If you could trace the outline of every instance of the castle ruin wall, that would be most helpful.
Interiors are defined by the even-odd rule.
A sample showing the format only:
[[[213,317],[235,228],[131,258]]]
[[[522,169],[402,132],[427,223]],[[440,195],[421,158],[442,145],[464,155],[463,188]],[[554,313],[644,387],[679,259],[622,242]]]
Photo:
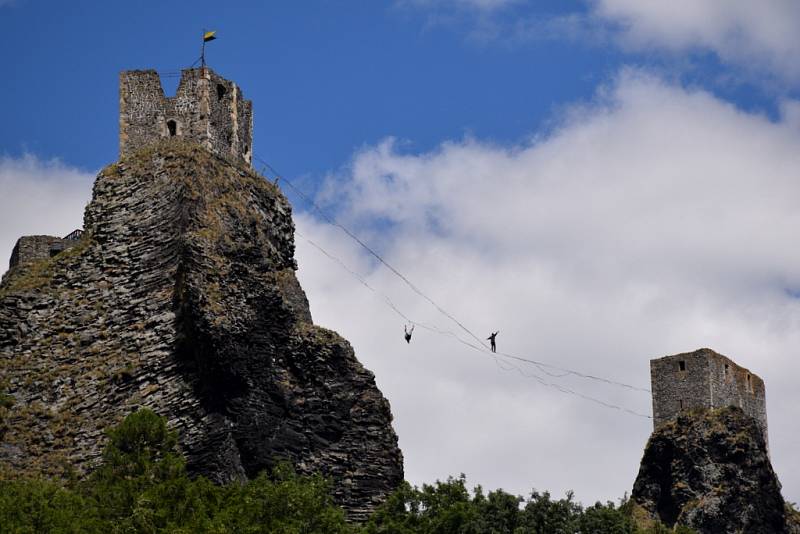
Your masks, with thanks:
[[[63,239],[58,237],[42,235],[37,235],[33,236],[25,236],[20,238],[13,249],[9,263],[9,268],[23,267],[32,263],[52,257],[63,251],[76,245],[78,241],[67,239]]]
[[[709,385],[707,379],[709,362],[707,358],[694,354],[686,354],[667,357],[651,361],[651,376],[654,425],[658,426],[663,422],[673,418],[682,411],[686,410],[710,408]],[[682,367],[680,361],[684,362]]]
[[[695,352],[673,355],[651,360],[651,376],[654,426],[656,427],[676,417],[684,410],[720,408],[728,406],[736,406],[755,419],[767,439],[767,422],[765,392],[765,386],[762,379],[748,370],[738,365],[728,358],[709,349],[701,349]]]
[[[158,72],[154,70],[123,71],[120,75],[120,155],[123,157],[164,138],[175,137],[194,141],[215,154],[251,165],[252,158],[252,102],[244,99],[240,89],[235,83],[221,77],[208,68],[184,69],[175,97],[165,97]]]

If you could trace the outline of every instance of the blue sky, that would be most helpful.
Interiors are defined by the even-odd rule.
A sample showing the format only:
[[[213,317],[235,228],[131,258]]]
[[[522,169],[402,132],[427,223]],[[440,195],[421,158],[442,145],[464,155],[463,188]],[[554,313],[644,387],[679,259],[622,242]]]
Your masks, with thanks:
[[[218,39],[207,46],[208,64],[222,75],[237,82],[254,105],[254,152],[316,197],[427,294],[481,336],[500,329],[499,350],[646,387],[650,358],[711,346],[766,380],[772,458],[787,499],[800,502],[800,400],[794,380],[800,373],[796,350],[800,343],[800,250],[796,245],[800,180],[800,5],[793,0],[555,1],[497,0],[431,0],[256,2],[117,2],[0,0],[0,41],[6,73],[0,103],[0,248],[9,252],[18,235],[40,233],[65,234],[79,225],[96,170],[117,159],[118,71],[141,68],[174,72],[196,60],[202,28],[217,30]],[[508,366],[420,328],[410,346],[402,339],[403,323],[384,303],[387,296],[409,317],[448,330],[454,325],[347,238],[296,202],[298,276],[309,297],[315,321],[345,335],[390,401],[410,482],[420,483],[464,472],[472,482],[524,494],[534,487],[560,494],[572,488],[582,502],[617,498],[630,490],[652,423],[557,392]],[[563,386],[641,413],[650,412],[650,396],[565,377]],[[372,293],[317,249],[318,244],[375,288]]]
[[[580,2],[523,2],[497,14],[446,5],[429,8],[390,2],[238,2],[229,8],[217,2],[139,2],[135,9],[116,2],[13,0],[0,11],[0,47],[8,53],[1,113],[5,126],[0,133],[0,152],[13,156],[29,152],[86,169],[97,169],[117,159],[118,71],[145,67],[171,73],[191,64],[199,54],[198,37],[203,27],[217,29],[219,38],[208,47],[208,63],[226,77],[237,81],[255,105],[255,150],[286,174],[318,176],[348,162],[353,151],[390,135],[406,141],[410,150],[425,151],[444,140],[469,136],[500,142],[517,142],[541,130],[562,106],[592,97],[599,85],[608,81],[623,64],[633,63],[662,69],[679,62],[686,67],[672,74],[718,92],[740,107],[774,113],[774,102],[764,96],[764,90],[743,79],[730,88],[714,81],[721,71],[713,53],[699,51],[677,57],[622,51],[612,43],[576,37],[560,38],[542,27],[521,38],[509,38],[507,26],[527,17],[543,25],[554,17],[587,13],[587,4]],[[164,79],[168,91],[174,91],[175,78]]]
[[[238,82],[255,105],[255,149],[288,174],[322,173],[346,162],[355,148],[390,135],[413,141],[416,149],[427,149],[446,138],[457,138],[467,134],[499,140],[514,140],[530,134],[532,126],[542,123],[559,103],[590,95],[597,83],[615,69],[618,56],[552,40],[522,48],[469,42],[455,27],[432,27],[420,12],[381,2],[241,2],[234,8],[220,8],[220,2],[171,3],[143,3],[135,9],[123,9],[115,2],[44,2],[20,0],[2,10],[0,47],[14,53],[6,90],[2,113],[5,119],[0,145],[5,153],[15,155],[28,151],[92,170],[116,160],[117,75],[120,70],[142,68],[176,71],[191,64],[199,54],[198,36],[204,27],[217,29],[219,39],[208,46],[208,63],[222,74]]]

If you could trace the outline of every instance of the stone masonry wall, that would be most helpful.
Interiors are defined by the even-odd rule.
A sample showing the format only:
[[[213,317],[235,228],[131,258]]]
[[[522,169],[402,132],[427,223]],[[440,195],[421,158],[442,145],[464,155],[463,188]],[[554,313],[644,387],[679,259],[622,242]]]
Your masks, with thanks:
[[[153,144],[103,170],[94,184],[93,198],[85,213],[85,234],[74,248],[9,275],[0,286],[0,387],[15,400],[0,428],[0,477],[60,476],[70,467],[84,474],[96,465],[105,444],[104,430],[141,406],[149,407],[167,418],[169,426],[177,431],[191,470],[221,483],[251,477],[285,459],[303,474],[318,472],[332,478],[334,499],[346,508],[351,519],[362,520],[403,481],[403,460],[392,425],[389,404],[375,385],[374,376],[357,361],[350,344],[335,333],[313,325],[305,295],[296,278],[291,207],[278,189],[244,165],[236,165],[194,145],[171,140]]]
[[[767,438],[767,426],[765,388],[763,380],[748,370],[739,366],[726,357],[708,349],[701,349],[695,352],[673,355],[651,360],[651,378],[653,402],[654,426],[658,427],[663,423],[673,419],[683,411],[698,408],[706,409],[736,406],[755,419]],[[682,361],[685,370],[680,370]]]
[[[34,236],[24,236],[18,240],[12,252],[9,264],[9,268],[20,267],[40,260],[47,259],[63,251],[76,245],[78,241],[63,239],[58,237],[41,235]]]
[[[165,97],[157,71],[153,70],[123,71],[120,75],[120,156],[128,155],[147,145],[168,137],[176,137],[195,142],[216,154],[249,164],[252,158],[252,102],[243,98],[241,91],[236,84],[223,78],[207,68],[184,69],[175,97]]]
[[[712,408],[721,408],[729,406],[739,407],[748,415],[754,418],[764,434],[764,438],[768,448],[768,429],[766,407],[765,384],[761,378],[723,356],[713,352],[709,357],[710,404]]]
[[[689,353],[650,360],[654,426],[658,426],[663,422],[671,419],[682,411],[697,408],[709,408],[708,360],[704,354],[695,354]],[[681,371],[679,365],[679,361],[685,362],[685,370]]]

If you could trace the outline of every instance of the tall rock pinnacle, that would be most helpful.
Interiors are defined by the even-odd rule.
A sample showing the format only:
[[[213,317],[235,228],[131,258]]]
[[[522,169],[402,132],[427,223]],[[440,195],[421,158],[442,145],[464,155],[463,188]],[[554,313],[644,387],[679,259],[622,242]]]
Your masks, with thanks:
[[[376,387],[373,375],[358,362],[349,343],[335,333],[313,325],[306,298],[296,278],[291,208],[279,190],[252,171],[247,163],[219,156],[198,145],[172,137],[132,152],[99,173],[85,217],[85,232],[77,245],[51,258],[12,268],[0,286],[0,389],[14,399],[0,427],[0,476],[59,475],[69,468],[84,474],[96,464],[105,441],[103,430],[143,405],[167,417],[171,427],[178,431],[191,470],[223,482],[250,477],[286,458],[302,473],[320,472],[333,478],[336,499],[354,519],[361,519],[403,480],[402,456],[392,427],[389,404]]]
[[[800,528],[788,514],[780,490],[780,485],[771,465],[761,427],[757,421],[737,407],[690,410],[659,426],[649,439],[633,489],[631,499],[645,518],[657,519],[669,526],[682,525],[692,528],[703,534],[776,534],[797,532]]]

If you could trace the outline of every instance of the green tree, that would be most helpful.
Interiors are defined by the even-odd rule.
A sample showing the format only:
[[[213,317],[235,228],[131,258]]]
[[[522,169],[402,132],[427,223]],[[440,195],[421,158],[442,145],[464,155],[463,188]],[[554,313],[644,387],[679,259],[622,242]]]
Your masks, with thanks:
[[[102,522],[95,512],[95,508],[80,495],[52,481],[36,480],[21,480],[19,481],[0,481],[0,531],[17,534],[32,534],[47,533],[58,534],[99,533],[104,531]]]
[[[335,506],[330,495],[330,483],[319,476],[299,477],[287,463],[277,466],[270,477],[263,473],[243,486],[233,485],[229,486],[222,508],[214,522],[215,531],[248,534],[272,533],[279,534],[345,534],[350,532],[343,510]]]
[[[161,517],[166,513],[156,514],[152,510],[155,505],[173,506],[174,502],[154,501],[153,494],[169,495],[161,485],[185,490],[190,483],[186,475],[184,458],[177,451],[177,434],[167,428],[165,419],[149,409],[142,409],[127,416],[121,424],[107,431],[109,441],[103,453],[103,463],[92,475],[84,486],[84,491],[95,501],[101,517],[114,522],[116,530],[125,532],[132,528],[129,523],[142,524],[142,531],[149,531],[150,520],[154,521],[152,528],[163,526],[156,516]]]
[[[522,532],[534,534],[570,534],[578,532],[578,520],[582,511],[580,504],[575,502],[573,493],[569,491],[564,499],[552,500],[549,492],[538,493],[534,491],[524,506],[521,523]]]
[[[521,517],[520,504],[523,500],[521,497],[509,494],[501,490],[490,491],[488,496],[484,497],[482,488],[478,485],[474,491],[473,504],[476,508],[480,519],[476,524],[476,532],[491,534],[511,534],[517,531],[520,526]]]
[[[50,481],[0,481],[0,533],[28,534],[51,533],[154,534],[159,533],[182,534],[211,533],[218,534],[261,533],[292,534],[346,534],[352,530],[345,520],[344,512],[333,504],[330,494],[330,484],[319,476],[303,477],[296,475],[288,465],[281,465],[269,476],[264,474],[244,484],[215,485],[203,477],[189,478],[184,460],[177,450],[177,435],[167,429],[165,420],[148,409],[130,415],[118,426],[108,431],[109,442],[102,456],[102,465],[84,481],[67,484]]]
[[[445,482],[437,481],[432,485],[424,484],[421,490],[404,482],[373,515],[365,526],[364,531],[369,534],[377,533],[396,534],[419,534],[474,533],[479,532],[480,516],[467,490],[465,477],[463,474],[457,478],[450,477]]]
[[[644,534],[692,533],[683,526],[673,530],[657,523],[645,530],[637,529],[632,518],[635,505],[624,498],[618,507],[610,502],[583,508],[569,491],[564,498],[553,500],[548,492],[533,492],[527,500],[497,489],[486,494],[480,486],[469,491],[464,474],[417,488],[405,482],[381,505],[362,528],[346,523],[344,511],[333,504],[330,482],[319,476],[298,476],[287,463],[248,482],[218,486],[202,477],[188,477],[185,461],[177,450],[177,434],[168,430],[165,419],[143,408],[107,432],[109,440],[98,469],[84,481],[55,482],[38,480],[0,481],[0,532],[19,534],[85,534],[193,534],[197,533],[228,534]]]
[[[617,508],[611,501],[605,504],[598,503],[585,509],[575,501],[573,493],[569,491],[564,498],[553,500],[548,492],[533,492],[527,501],[498,489],[486,495],[479,485],[471,493],[467,488],[465,477],[449,478],[444,482],[438,481],[432,485],[424,485],[420,489],[405,483],[380,506],[363,528],[364,534],[658,534],[672,531],[660,524],[646,531],[639,530],[630,514],[631,507],[624,498]],[[679,527],[675,532],[690,534]]]
[[[607,502],[605,505],[598,502],[595,505],[588,507],[584,510],[578,521],[578,528],[582,534],[636,534],[636,526],[632,518],[614,506],[614,502]]]
[[[367,534],[413,534],[424,531],[421,526],[426,522],[422,516],[421,504],[419,496],[419,490],[404,481],[373,514],[362,530]]]

